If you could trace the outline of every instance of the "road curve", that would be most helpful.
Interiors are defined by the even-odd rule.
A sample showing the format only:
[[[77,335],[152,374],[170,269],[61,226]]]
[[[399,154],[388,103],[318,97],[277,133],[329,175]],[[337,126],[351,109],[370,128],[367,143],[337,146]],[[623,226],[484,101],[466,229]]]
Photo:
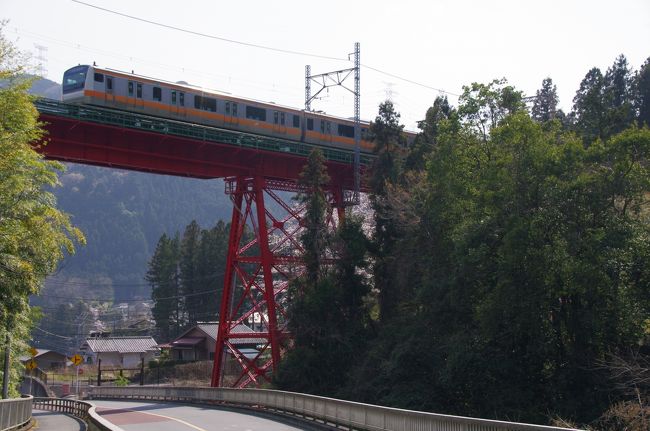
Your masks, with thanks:
[[[303,427],[295,423],[291,425],[255,415],[205,406],[187,405],[157,402],[91,400],[97,406],[96,411],[105,419],[127,431],[254,431],[258,430],[271,431],[285,431],[314,429],[307,424]]]

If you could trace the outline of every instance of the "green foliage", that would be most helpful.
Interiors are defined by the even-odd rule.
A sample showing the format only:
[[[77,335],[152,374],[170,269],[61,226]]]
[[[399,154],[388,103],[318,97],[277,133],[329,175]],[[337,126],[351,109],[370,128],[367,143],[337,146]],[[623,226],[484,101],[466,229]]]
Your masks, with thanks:
[[[125,387],[129,385],[130,381],[130,380],[122,375],[118,375],[115,379],[114,383],[115,383],[116,386],[121,387]]]
[[[305,267],[307,282],[314,285],[320,278],[321,274],[322,259],[325,255],[328,241],[327,234],[327,225],[325,221],[328,204],[324,189],[325,185],[330,181],[326,169],[324,156],[318,148],[311,151],[308,161],[300,175],[299,184],[304,187],[304,191],[298,194],[296,200],[307,206],[303,220],[304,231],[300,238],[304,249],[303,256]]]
[[[217,321],[225,268],[229,226],[219,221],[212,229],[204,230],[194,220],[186,228],[182,237],[177,234],[173,239],[163,234],[150,261],[146,279],[152,288],[151,297],[154,303],[152,311],[160,339],[169,340],[180,334],[184,330],[200,321]]]
[[[615,134],[621,118],[613,114],[618,94],[623,105],[639,97],[615,83],[628,80],[625,62],[620,57],[606,79],[593,69],[578,95],[580,111],[575,114],[578,135],[566,130],[560,122],[541,114],[553,112],[552,103],[540,104],[534,121],[518,101],[519,92],[500,81],[467,87],[455,115],[427,116],[419,139],[429,141],[425,152],[421,141],[406,158],[420,162],[411,164],[408,172],[374,192],[375,218],[395,231],[390,247],[375,248],[376,260],[389,268],[383,275],[395,293],[391,314],[383,314],[359,364],[350,370],[348,383],[341,393],[355,400],[420,410],[543,423],[556,415],[585,423],[595,420],[613,404],[601,422],[615,415],[619,423],[633,408],[638,397],[611,384],[612,370],[601,364],[613,353],[621,354],[647,340],[647,324],[650,313],[649,278],[650,258],[650,230],[647,198],[650,194],[650,130],[631,127]],[[375,288],[385,288],[378,273],[382,266],[374,265]],[[553,103],[551,80],[547,80],[545,93]]]
[[[556,86],[553,83],[551,78],[545,78],[542,83],[542,88],[536,92],[536,96],[533,103],[531,114],[532,118],[539,122],[545,122],[556,118],[558,99]]]
[[[38,114],[32,103],[32,98],[26,93],[31,83],[24,76],[20,55],[2,34],[0,26],[0,120],[0,336],[4,342],[6,333],[11,334],[14,341],[14,348],[20,348],[27,335],[25,328],[29,326],[28,296],[39,292],[44,278],[54,270],[65,253],[74,253],[74,243],[84,243],[84,237],[78,229],[72,226],[68,216],[57,209],[55,199],[49,189],[58,185],[57,174],[63,169],[60,164],[44,160],[31,146],[43,139],[44,133],[38,120]]]

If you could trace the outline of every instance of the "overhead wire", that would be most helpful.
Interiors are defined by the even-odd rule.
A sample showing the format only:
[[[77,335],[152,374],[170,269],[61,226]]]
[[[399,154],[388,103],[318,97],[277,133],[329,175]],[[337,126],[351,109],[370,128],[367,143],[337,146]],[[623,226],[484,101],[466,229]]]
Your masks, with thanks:
[[[306,52],[279,48],[241,41],[191,30],[150,20],[127,14],[81,1],[79,0],[71,0],[72,2],[113,14],[134,20],[169,29],[193,35],[212,39],[244,46],[278,52],[287,54],[305,56],[332,60],[341,61],[349,61],[345,58],[342,58],[324,55],[315,54]]]
[[[280,48],[264,45],[240,41],[235,39],[212,35],[183,28],[127,14],[121,12],[78,0],[70,0],[73,2],[81,5],[126,18],[146,23],[152,25],[202,37],[240,45],[244,46],[287,54],[318,58],[339,61],[349,62],[350,58],[344,58],[318,54],[302,51]],[[415,85],[435,91],[455,96],[460,96],[460,94],[450,92],[443,89],[424,84],[408,78],[388,72],[372,66],[362,63],[361,66],[365,68],[390,77]]]

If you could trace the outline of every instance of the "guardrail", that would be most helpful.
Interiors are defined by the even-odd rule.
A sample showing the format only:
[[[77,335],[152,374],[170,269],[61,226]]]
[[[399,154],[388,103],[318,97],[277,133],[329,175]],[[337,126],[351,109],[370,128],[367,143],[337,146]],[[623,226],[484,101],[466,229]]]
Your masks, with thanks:
[[[95,411],[95,406],[90,403],[71,399],[51,398],[33,398],[33,408],[48,411],[70,414],[84,421],[88,426],[88,430],[93,431],[123,431],[122,429],[99,416]],[[31,416],[31,407],[30,409],[30,418]]]
[[[33,396],[27,395],[21,398],[5,399],[0,400],[0,430],[2,431],[9,430],[26,425],[31,419]]]
[[[92,387],[88,395],[93,398],[110,398],[178,401],[205,404],[225,404],[263,409],[271,412],[291,415],[341,428],[374,431],[446,431],[566,431],[571,429],[528,424],[480,419],[413,411],[372,405],[290,392],[259,389],[249,389],[166,387]]]

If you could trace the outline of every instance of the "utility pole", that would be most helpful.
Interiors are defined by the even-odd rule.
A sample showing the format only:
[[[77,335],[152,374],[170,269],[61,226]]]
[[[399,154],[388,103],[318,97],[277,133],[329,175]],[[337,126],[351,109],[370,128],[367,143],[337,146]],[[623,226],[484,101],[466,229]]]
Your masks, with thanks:
[[[8,393],[10,366],[10,333],[11,332],[7,331],[6,337],[4,361],[4,368],[3,383],[2,396],[3,400],[8,398]]]

